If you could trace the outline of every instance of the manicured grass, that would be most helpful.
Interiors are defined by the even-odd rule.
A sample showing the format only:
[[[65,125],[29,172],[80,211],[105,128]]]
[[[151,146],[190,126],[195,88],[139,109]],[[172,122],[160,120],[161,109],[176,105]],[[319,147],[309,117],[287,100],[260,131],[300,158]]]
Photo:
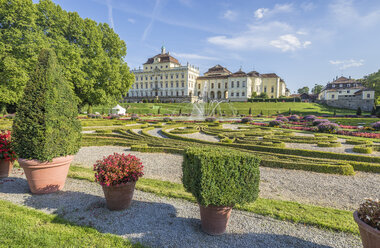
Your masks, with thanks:
[[[6,201],[0,200],[0,247],[111,247],[145,247],[139,244],[133,244],[129,241],[115,235],[99,233],[95,228],[75,225],[57,216],[44,213],[43,212],[10,203]]]
[[[318,227],[324,229],[346,232],[355,234],[359,234],[357,226],[353,219],[351,211],[340,210],[338,209],[302,204],[295,202],[259,198],[256,202],[248,204],[235,206],[236,209],[247,211],[266,216],[269,216],[277,219],[289,221],[296,223],[301,223]],[[186,192],[182,184],[175,183],[153,179],[141,178],[136,185],[136,189],[162,196],[182,199],[193,202],[196,202],[194,197],[189,193]],[[69,177],[77,179],[82,179],[94,182],[94,172],[89,168],[72,165],[69,172]]]
[[[341,125],[352,126],[370,126],[371,124],[376,122],[380,120],[380,118],[333,118],[329,117],[328,119],[332,122],[334,122]]]
[[[288,114],[290,108],[293,114],[301,114],[305,115],[310,114],[321,115],[326,114],[333,115],[335,109],[337,114],[348,114],[352,115],[357,114],[355,110],[342,109],[330,107],[324,105],[313,103],[308,103],[292,102],[284,103],[280,102],[276,103],[262,102],[249,103],[243,102],[233,102],[229,103],[222,103],[219,105],[218,112],[228,115],[232,115],[233,111],[236,115],[238,113],[248,115],[250,107],[253,115],[260,114],[262,110],[263,115],[273,115],[278,113],[283,114]],[[193,109],[193,105],[190,103],[122,103],[121,105],[127,108],[128,113],[144,114],[151,113],[156,115],[160,106],[160,114],[178,114],[180,109],[182,113],[191,113]],[[93,108],[93,112],[97,112],[102,113],[103,109],[109,109],[111,106],[104,107],[101,106]],[[84,112],[87,108],[83,108]]]

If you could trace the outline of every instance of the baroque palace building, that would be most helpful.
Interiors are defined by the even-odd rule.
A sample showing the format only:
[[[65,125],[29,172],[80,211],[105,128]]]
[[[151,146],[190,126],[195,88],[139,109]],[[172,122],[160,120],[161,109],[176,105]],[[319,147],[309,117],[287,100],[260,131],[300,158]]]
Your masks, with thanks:
[[[286,85],[284,81],[274,73],[263,74],[253,71],[246,73],[241,70],[234,73],[230,72],[227,68],[217,65],[209,69],[203,76],[199,76],[199,68],[189,64],[183,66],[162,47],[161,53],[149,59],[143,64],[143,68],[136,69],[131,71],[135,76],[135,81],[128,93],[125,99],[128,102],[139,102],[145,99],[149,101],[158,100],[162,102],[194,102],[200,100],[208,101],[213,100],[242,101],[247,101],[256,91],[256,94],[266,93],[269,98],[278,98],[286,95]]]

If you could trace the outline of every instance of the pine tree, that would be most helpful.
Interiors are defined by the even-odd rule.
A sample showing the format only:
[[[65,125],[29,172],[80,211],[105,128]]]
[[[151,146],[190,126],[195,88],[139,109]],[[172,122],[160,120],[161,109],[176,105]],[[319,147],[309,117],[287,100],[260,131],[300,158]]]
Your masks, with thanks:
[[[160,115],[160,114],[161,110],[160,112],[161,107],[159,107],[158,110],[158,115]]]
[[[371,112],[371,115],[376,115],[376,108],[374,105]]]
[[[356,115],[361,116],[362,115],[362,111],[361,107],[358,107],[356,114]]]
[[[252,110],[250,106],[249,111],[249,115],[252,115]]]

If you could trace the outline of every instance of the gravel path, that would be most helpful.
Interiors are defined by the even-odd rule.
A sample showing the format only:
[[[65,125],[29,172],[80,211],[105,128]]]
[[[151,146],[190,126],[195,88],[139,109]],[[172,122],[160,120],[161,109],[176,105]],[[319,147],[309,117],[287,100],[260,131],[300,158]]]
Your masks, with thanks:
[[[295,170],[280,169],[261,167],[260,170],[261,174],[260,197],[273,199],[297,201],[297,202],[343,209],[352,210],[356,209],[365,197],[380,198],[380,174],[359,172],[354,176],[347,176],[328,174],[310,172]],[[107,146],[103,147],[82,147],[75,157],[73,163],[78,163],[87,166],[91,166],[99,159],[114,152],[123,153],[132,153],[141,159],[145,167],[145,177],[181,183],[181,179],[182,171],[181,167],[183,159],[182,155],[178,155],[161,153],[148,153],[132,152],[128,149],[120,147],[112,147]]]
[[[219,138],[211,135],[206,134],[201,132],[196,132],[198,133],[184,134],[175,134],[184,137],[196,139],[203,140],[211,142],[219,142],[220,140]]]
[[[356,247],[362,247],[358,236],[321,230],[316,228],[277,220],[242,211],[233,210],[226,234],[221,236],[210,236],[200,231],[199,209],[197,205],[186,201],[161,197],[152,194],[136,191],[132,205],[129,209],[122,211],[110,211],[105,208],[105,201],[101,187],[97,184],[78,180],[68,179],[63,191],[47,195],[30,195],[27,184],[22,175],[10,181],[4,182],[0,187],[0,199],[41,210],[47,213],[53,213],[77,224],[91,226],[104,233],[112,233],[129,239],[133,242],[138,242],[153,247],[264,247],[295,247],[299,248]]]
[[[130,151],[130,148],[126,147],[110,146],[104,146],[98,147],[92,146],[94,147],[85,147],[81,148],[79,152],[74,156],[73,164],[79,164],[90,167],[98,160],[106,156],[110,155],[114,153],[119,153],[132,154],[140,158],[144,166],[144,176],[150,178],[181,183],[182,167],[183,156],[177,154],[155,153],[143,153],[134,151]]]
[[[156,128],[148,131],[147,132],[147,133],[153,136],[160,138],[169,138],[165,136],[162,132],[162,128]]]
[[[342,143],[342,147],[318,147],[317,144],[313,144],[295,143],[284,143],[286,144],[286,148],[300,149],[313,150],[330,152],[339,153],[348,153],[352,154],[369,156],[373,156],[375,157],[380,156],[380,152],[374,152],[371,154],[362,154],[354,152],[353,149],[354,145]],[[339,142],[345,141],[342,139],[338,139]]]

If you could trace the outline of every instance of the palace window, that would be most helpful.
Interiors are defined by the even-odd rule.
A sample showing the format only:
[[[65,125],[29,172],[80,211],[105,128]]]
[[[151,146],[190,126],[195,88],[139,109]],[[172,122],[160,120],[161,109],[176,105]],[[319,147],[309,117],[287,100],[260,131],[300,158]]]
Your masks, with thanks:
[[[242,82],[242,86],[244,89],[245,85],[245,81]]]
[[[221,87],[221,83],[218,83],[218,89],[222,88]]]
[[[231,96],[234,96],[234,93],[232,91]]]
[[[177,90],[176,94],[177,98],[179,96],[179,92]]]
[[[146,75],[145,80],[148,80],[148,77]]]
[[[166,65],[166,68],[168,68],[168,65]]]
[[[143,89],[143,83],[141,83],[141,89]]]
[[[182,78],[184,78],[184,74],[182,74]]]
[[[237,82],[237,88],[241,87],[240,86],[240,82],[238,80]]]
[[[136,81],[138,81],[138,77],[137,76],[135,77]]]
[[[165,75],[165,78],[168,79],[168,75]]]
[[[232,80],[231,84],[231,88],[234,88],[234,82]]]
[[[140,80],[143,80],[143,76],[142,77],[141,75]]]
[[[153,83],[150,83],[150,88],[153,88]]]
[[[176,83],[176,87],[178,88],[179,87],[179,83],[177,81]]]
[[[171,75],[171,79],[173,79],[173,75],[171,73],[170,77]]]
[[[153,77],[151,75],[150,79],[153,80]]]
[[[148,86],[148,83],[145,83],[145,87],[147,90]]]
[[[184,91],[182,91],[182,96],[184,96]]]
[[[140,88],[139,87],[138,83],[137,85],[136,83],[136,89]]]
[[[350,90],[347,90],[347,93],[350,93]]]
[[[264,88],[264,93],[268,92],[267,91],[267,88],[265,86]]]
[[[173,87],[173,82],[170,83],[171,87]]]
[[[274,93],[274,87],[271,87],[271,93]]]
[[[334,93],[331,97],[333,100],[335,97]]]
[[[237,91],[236,96],[239,97],[239,92],[238,93]]]
[[[368,92],[367,97],[368,98],[372,97],[371,96]]]
[[[184,87],[185,86],[183,81],[182,83],[182,87]]]
[[[200,90],[201,84],[198,84],[198,90]]]
[[[214,83],[211,83],[211,89],[214,89]]]
[[[168,83],[166,81],[165,86],[167,89],[168,87]]]
[[[242,96],[245,96],[245,92],[242,92]]]
[[[228,88],[228,84],[229,83],[225,82],[225,88]]]
[[[178,74],[176,74],[176,78],[178,78]]]

